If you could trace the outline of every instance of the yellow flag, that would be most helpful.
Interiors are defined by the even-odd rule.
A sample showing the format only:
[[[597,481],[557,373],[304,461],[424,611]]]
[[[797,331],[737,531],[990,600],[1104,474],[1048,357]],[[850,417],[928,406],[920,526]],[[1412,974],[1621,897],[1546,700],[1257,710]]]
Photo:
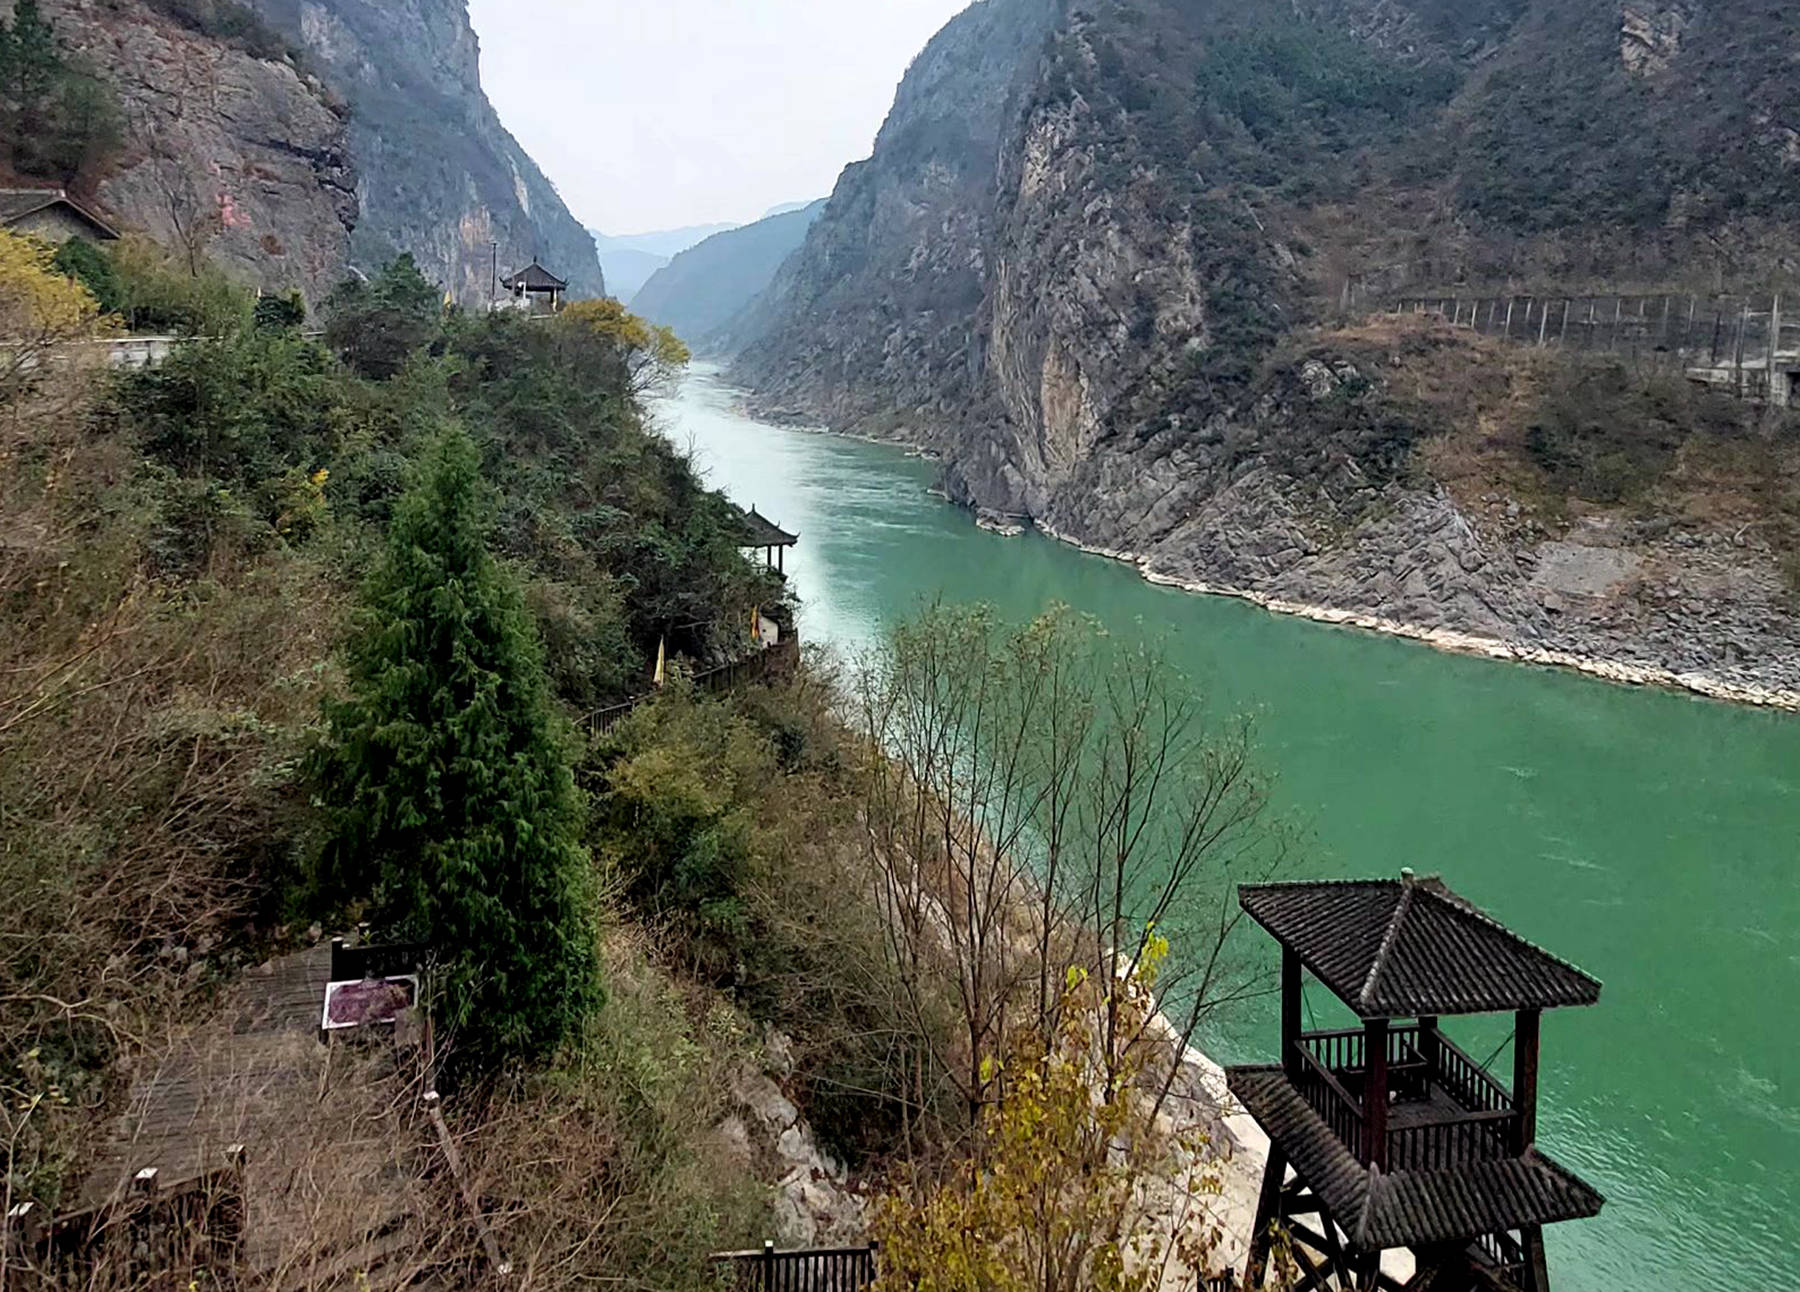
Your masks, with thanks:
[[[760,606],[753,608],[751,615],[750,634],[752,642],[761,643],[761,627]]]
[[[660,689],[666,684],[666,642],[660,638],[656,667],[654,677],[654,685]]]

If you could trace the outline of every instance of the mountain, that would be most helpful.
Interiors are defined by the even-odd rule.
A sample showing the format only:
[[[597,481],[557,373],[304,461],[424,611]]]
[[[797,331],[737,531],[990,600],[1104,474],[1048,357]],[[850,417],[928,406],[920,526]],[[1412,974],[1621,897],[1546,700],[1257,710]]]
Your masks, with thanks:
[[[401,251],[410,252],[427,275],[448,286],[464,304],[489,300],[496,270],[503,275],[537,257],[582,296],[603,296],[606,285],[592,241],[548,180],[503,125],[481,86],[478,43],[463,0],[250,0],[257,14],[297,46],[310,66],[348,103],[350,150],[356,161],[361,216],[351,248],[355,263],[368,270]],[[176,7],[222,9],[188,4],[175,0]]]
[[[608,235],[593,229],[592,235],[601,252],[632,251],[647,253],[668,260],[711,236],[739,226],[729,223],[715,223],[668,230],[626,235]]]
[[[656,273],[669,263],[669,257],[632,248],[601,249],[599,256],[611,294],[629,305],[644,285]]]
[[[729,351],[734,322],[770,284],[782,264],[803,244],[808,230],[827,204],[822,200],[770,216],[753,224],[716,234],[681,254],[655,274],[631,302],[635,312],[656,323],[670,326],[700,353]]]
[[[62,48],[79,58],[106,89],[119,127],[113,148],[74,176],[54,175],[126,228],[142,232],[175,251],[209,258],[252,285],[275,291],[299,289],[316,302],[343,274],[358,213],[353,153],[343,102],[281,50],[279,40],[240,25],[232,36],[174,16],[180,6],[148,0],[43,0],[41,9]]]
[[[933,39],[906,75],[870,159],[846,168],[824,214],[751,312],[755,331],[733,369],[765,409],[923,445],[942,454],[951,495],[1094,547],[1139,558],[1157,576],[1682,668],[1740,669],[1751,652],[1793,650],[1800,559],[1800,468],[1739,409],[1694,406],[1684,381],[1614,380],[1516,348],[1478,346],[1442,332],[1358,320],[1405,294],[1761,293],[1761,300],[1800,281],[1800,234],[1788,219],[1800,182],[1800,29],[1762,0],[980,0]],[[1612,445],[1592,438],[1647,418],[1660,429]]]

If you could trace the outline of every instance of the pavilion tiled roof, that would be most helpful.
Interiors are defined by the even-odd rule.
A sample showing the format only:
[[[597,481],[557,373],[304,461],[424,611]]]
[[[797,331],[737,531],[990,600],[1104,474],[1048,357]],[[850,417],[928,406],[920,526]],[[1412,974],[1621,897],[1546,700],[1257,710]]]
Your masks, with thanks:
[[[1366,1252],[1464,1242],[1485,1234],[1596,1216],[1605,1202],[1601,1193],[1534,1148],[1517,1157],[1460,1164],[1452,1169],[1385,1174],[1374,1166],[1363,1166],[1299,1092],[1280,1067],[1232,1067],[1227,1074],[1229,1088],[1331,1212],[1357,1249]]]
[[[96,236],[103,240],[116,240],[119,236],[116,230],[93,211],[70,197],[65,190],[54,188],[34,189],[0,189],[0,227],[9,226],[28,216],[55,206],[66,206],[93,228]]]
[[[502,286],[508,290],[543,291],[562,291],[567,289],[569,283],[556,277],[534,260],[529,266],[503,280]]]
[[[1600,998],[1600,982],[1511,932],[1434,878],[1413,879],[1409,874],[1398,880],[1348,881],[1247,885],[1239,890],[1243,908],[1361,1018],[1383,1018],[1452,1015],[1592,1005]]]
[[[798,536],[787,532],[778,525],[764,517],[754,507],[743,514],[743,535],[740,546],[758,548],[795,546],[799,541]]]

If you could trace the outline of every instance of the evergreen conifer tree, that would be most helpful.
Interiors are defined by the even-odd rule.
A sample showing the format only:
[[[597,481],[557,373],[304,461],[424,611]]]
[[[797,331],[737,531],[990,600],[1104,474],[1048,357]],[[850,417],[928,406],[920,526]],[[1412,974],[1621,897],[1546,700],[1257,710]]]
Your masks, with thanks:
[[[319,769],[336,828],[319,873],[323,896],[368,900],[384,933],[427,943],[437,963],[437,1020],[453,1036],[455,1063],[480,1069],[549,1053],[598,1002],[588,855],[578,842],[582,808],[544,678],[541,651],[517,584],[489,552],[487,508],[476,449],[463,431],[445,433],[420,480],[398,505],[385,558],[364,589],[364,624],[348,653],[353,698],[329,712],[331,735]]]

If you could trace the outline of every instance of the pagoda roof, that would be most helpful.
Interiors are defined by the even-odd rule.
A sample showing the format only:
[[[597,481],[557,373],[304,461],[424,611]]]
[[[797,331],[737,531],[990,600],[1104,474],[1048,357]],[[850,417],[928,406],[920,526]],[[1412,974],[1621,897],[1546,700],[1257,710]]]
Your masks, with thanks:
[[[0,226],[9,226],[36,213],[58,206],[69,209],[91,228],[99,240],[117,240],[120,235],[114,228],[92,210],[69,196],[65,190],[58,188],[35,189],[0,189]]]
[[[530,265],[503,280],[501,285],[508,290],[541,291],[562,291],[567,289],[569,284],[543,268],[535,258]]]
[[[1345,1229],[1353,1247],[1363,1252],[1467,1242],[1481,1235],[1597,1216],[1605,1201],[1597,1190],[1533,1147],[1517,1157],[1465,1163],[1446,1169],[1389,1173],[1361,1164],[1278,1067],[1246,1066],[1227,1070],[1229,1088]]]
[[[1409,871],[1397,880],[1339,881],[1245,885],[1239,890],[1242,907],[1360,1017],[1367,1019],[1471,1014],[1592,1005],[1600,998],[1601,982],[1511,932],[1433,877],[1414,879]]]
[[[739,545],[748,548],[789,547],[797,545],[799,537],[788,532],[762,515],[753,507],[742,515],[742,540]]]

